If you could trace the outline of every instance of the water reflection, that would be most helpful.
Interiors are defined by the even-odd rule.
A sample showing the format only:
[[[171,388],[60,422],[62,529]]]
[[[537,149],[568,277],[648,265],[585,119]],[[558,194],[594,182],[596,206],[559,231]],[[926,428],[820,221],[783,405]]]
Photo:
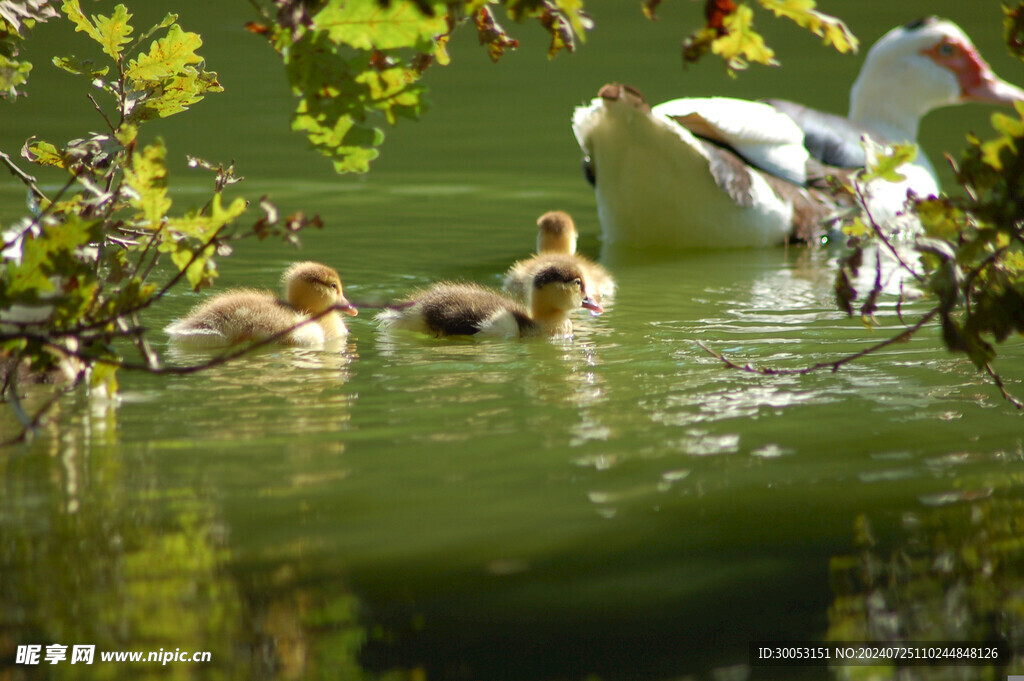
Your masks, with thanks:
[[[445,418],[462,419],[459,429],[431,433],[432,440],[453,442],[477,439],[483,433],[516,432],[524,417],[513,412],[524,400],[533,407],[528,421],[537,432],[550,434],[560,442],[568,430],[569,446],[580,446],[590,441],[608,439],[610,430],[594,407],[605,400],[605,382],[599,370],[600,361],[594,335],[600,333],[590,320],[579,323],[571,339],[486,340],[453,338],[437,339],[404,333],[380,333],[377,339],[377,349],[387,360],[378,377],[385,389],[413,394],[429,392],[433,408],[446,411]]]
[[[166,389],[180,395],[170,410],[181,423],[188,424],[188,431],[172,429],[166,432],[173,438],[189,436],[200,442],[203,437],[256,439],[269,436],[275,438],[327,427],[333,430],[340,428],[349,420],[351,407],[358,394],[346,388],[353,375],[359,357],[355,343],[349,340],[332,347],[319,350],[296,348],[276,348],[260,349],[235,360],[209,368],[197,374],[171,377]],[[184,349],[171,344],[165,355],[171,364],[188,367],[209,360],[215,353]],[[237,411],[246,414],[246,419],[233,423],[229,431],[221,433],[224,414]],[[125,394],[126,399],[147,398],[149,392],[133,393],[129,387]]]
[[[230,503],[223,509],[216,499],[222,495],[199,477],[163,469],[154,458],[103,445],[86,428],[49,440],[40,437],[34,450],[1,459],[0,518],[0,603],[0,650],[3,654],[0,675],[13,681],[40,677],[55,679],[106,678],[164,679],[250,679],[365,678],[357,657],[369,637],[358,617],[361,609],[341,570],[312,574],[303,561],[289,556],[287,543],[278,544],[265,568],[236,535],[252,522],[265,522],[267,515],[249,510],[239,517]],[[39,667],[13,663],[17,645],[95,645],[93,666],[71,665],[70,656],[61,663]],[[150,652],[209,652],[210,662],[147,662]],[[112,651],[141,651],[144,662],[103,662],[100,655]],[[299,556],[311,550],[308,541],[289,542]],[[159,486],[138,486],[138,478],[160,479]],[[398,670],[387,678],[416,678]],[[300,469],[293,460],[288,470]]]
[[[0,649],[4,649],[5,674],[15,679],[32,677],[37,668],[12,665],[14,646],[28,644],[95,645],[98,665],[99,650],[210,650],[214,658],[207,671],[217,674],[230,673],[234,647],[241,638],[240,602],[233,584],[222,575],[225,533],[210,505],[194,489],[176,488],[170,506],[166,495],[137,487],[138,468],[152,474],[152,465],[141,459],[124,460],[105,427],[97,429],[94,423],[36,439],[34,447],[0,459],[4,484],[0,490],[1,524],[0,569],[5,576],[0,582]],[[158,664],[139,664],[120,669],[134,678],[167,678],[167,671]],[[66,662],[46,669],[49,678],[81,678],[81,669]],[[109,663],[99,677],[118,674]],[[194,670],[177,670],[175,677],[191,676]]]
[[[942,508],[933,508],[936,499],[924,500],[926,507],[902,513],[897,530],[878,536],[872,516],[860,516],[854,527],[858,552],[833,557],[830,570],[834,599],[830,611],[828,638],[835,641],[919,641],[1008,642],[1011,656],[995,665],[955,666],[874,667],[836,666],[831,670],[837,679],[1001,679],[1024,670],[1020,644],[1024,637],[1024,617],[1020,605],[1024,600],[1024,577],[1018,569],[1024,559],[1024,505],[1018,492],[1024,479],[1016,475],[1014,480],[975,480],[974,493],[946,495]]]
[[[76,462],[68,487],[75,508],[97,503],[88,493],[101,450],[121,478],[115,524],[137,522],[154,563],[177,560],[163,544],[197,545],[205,567],[176,569],[218,595],[188,606],[197,614],[225,605],[207,640],[231,640],[244,678],[311,678],[334,669],[421,678],[470,677],[554,678],[579,675],[561,653],[573,649],[605,678],[662,678],[719,668],[745,674],[746,642],[782,628],[792,638],[821,636],[827,627],[828,559],[849,542],[850,518],[865,510],[943,507],[979,498],[980,489],[955,489],[951,481],[966,473],[1019,461],[1018,425],[967,364],[937,352],[934,339],[924,338],[833,374],[763,377],[727,370],[693,343],[701,339],[741,360],[799,366],[863,346],[866,331],[831,308],[829,254],[798,252],[622,261],[615,272],[622,286],[613,308],[599,318],[579,317],[576,337],[563,341],[466,341],[379,334],[367,318],[355,319],[347,343],[334,351],[266,350],[198,375],[155,379],[126,374],[116,418],[94,414],[91,441],[63,458],[90,457],[91,469]],[[381,298],[429,278],[414,273],[362,289]],[[20,589],[35,583],[36,563],[10,559]],[[55,424],[54,441],[66,436],[80,411],[69,408]],[[9,496],[22,517],[32,515],[32,496]],[[649,653],[641,663],[621,652],[624,639]],[[506,671],[523,647],[546,652]],[[169,361],[188,365],[204,358],[168,350]],[[57,608],[33,598],[16,601],[23,610]],[[15,470],[6,479],[38,482],[37,471]],[[22,543],[47,537],[49,529],[37,527]],[[488,265],[472,271],[482,279],[501,269]],[[171,605],[140,601],[174,618]],[[128,623],[135,615],[119,610],[108,617]],[[49,553],[52,569],[74,570]]]

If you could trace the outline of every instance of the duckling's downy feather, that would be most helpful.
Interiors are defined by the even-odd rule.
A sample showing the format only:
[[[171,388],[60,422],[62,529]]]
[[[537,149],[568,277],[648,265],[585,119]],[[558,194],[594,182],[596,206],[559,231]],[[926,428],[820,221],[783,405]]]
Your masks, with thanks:
[[[407,301],[379,314],[377,318],[386,328],[402,329],[437,335],[478,335],[507,337],[529,335],[536,326],[525,307],[485,287],[473,283],[451,282],[441,282],[410,296]]]
[[[187,316],[168,325],[165,330],[174,341],[201,347],[216,347],[251,341],[264,341],[278,336],[281,344],[314,347],[347,334],[347,329],[337,312],[332,307],[354,316],[358,312],[343,296],[340,278],[335,270],[319,263],[306,261],[294,264],[286,270],[283,280],[288,301],[279,300],[272,292],[242,288],[230,290],[214,296],[196,307]]]
[[[379,314],[376,319],[385,329],[401,329],[441,336],[455,336],[459,335],[513,337],[542,335],[563,336],[572,333],[572,323],[568,315],[572,310],[582,306],[599,313],[602,309],[586,297],[582,274],[571,260],[556,262],[540,270],[532,279],[529,311],[521,303],[478,284],[443,282],[416,293]]]
[[[542,215],[538,220],[537,254],[514,263],[505,275],[503,286],[505,291],[521,300],[527,301],[530,283],[536,273],[544,267],[560,262],[571,262],[580,269],[586,286],[586,290],[591,299],[598,301],[613,294],[615,289],[615,281],[604,267],[576,253],[577,231],[571,216],[563,211],[551,211]]]

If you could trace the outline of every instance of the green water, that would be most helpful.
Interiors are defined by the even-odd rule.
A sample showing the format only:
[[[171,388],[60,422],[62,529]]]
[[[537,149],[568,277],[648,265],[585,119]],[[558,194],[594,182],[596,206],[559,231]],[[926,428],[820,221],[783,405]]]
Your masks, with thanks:
[[[598,27],[580,54],[547,63],[539,30],[522,28],[523,49],[494,67],[466,34],[453,45],[454,65],[428,74],[435,107],[421,123],[401,123],[368,178],[338,178],[287,129],[290,99],[280,66],[259,40],[242,30],[248,3],[173,3],[183,25],[204,35],[207,62],[227,88],[180,117],[153,125],[169,144],[176,209],[203,201],[205,179],[185,169],[184,153],[237,163],[246,197],[268,194],[285,209],[321,214],[326,227],[304,233],[302,251],[268,243],[243,243],[221,263],[217,289],[238,285],[274,287],[285,264],[311,257],[337,267],[352,301],[383,301],[436,279],[461,277],[496,285],[506,266],[532,249],[536,216],[555,207],[573,213],[583,233],[582,248],[614,271],[620,290],[601,318],[579,318],[575,339],[555,342],[449,342],[377,333],[370,309],[348,322],[352,334],[340,352],[270,349],[199,375],[152,377],[123,373],[118,402],[69,397],[32,444],[0,450],[0,674],[3,678],[520,679],[830,678],[827,669],[748,668],[747,642],[848,636],[868,610],[880,638],[879,593],[906,635],[976,641],[995,627],[1023,646],[1021,548],[1024,430],[1020,416],[967,361],[944,352],[934,329],[834,373],[763,377],[726,369],[696,342],[743,362],[798,368],[858,350],[897,330],[893,297],[884,300],[875,332],[835,311],[831,290],[835,252],[802,249],[651,257],[601,252],[593,196],[582,178],[567,118],[607,80],[631,81],[655,101],[683,94],[780,95],[841,111],[860,59],[831,54],[794,28],[760,18],[785,67],[728,80],[714,62],[682,72],[677,41],[700,13],[693,3],[666,3],[659,24],[646,25],[630,2],[588,2]],[[0,148],[14,156],[28,135],[63,141],[100,127],[84,91],[41,58],[73,38],[56,25],[38,30],[29,100],[6,106]],[[999,4],[925,3],[824,3],[868,43],[893,24],[935,11],[957,19],[1004,78],[1020,83],[1023,73],[998,47]],[[14,648],[30,643],[95,644],[98,650],[209,650],[209,663],[14,666]],[[966,129],[987,130],[988,109],[977,107],[935,113],[922,127],[931,158],[958,147]],[[996,366],[1012,389],[1022,392],[1024,344],[1002,346]],[[188,310],[200,297],[181,291],[145,321],[156,330]],[[6,178],[0,186],[0,217],[5,225],[21,213],[22,189]],[[157,330],[154,343],[172,364],[202,359],[170,348]],[[157,19],[167,8],[156,1],[136,10]],[[10,433],[16,423],[5,409],[0,431]]]

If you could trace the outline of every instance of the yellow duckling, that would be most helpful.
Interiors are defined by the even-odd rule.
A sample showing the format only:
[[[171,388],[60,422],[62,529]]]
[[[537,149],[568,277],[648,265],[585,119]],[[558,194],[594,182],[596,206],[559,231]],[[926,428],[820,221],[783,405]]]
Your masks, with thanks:
[[[316,347],[347,334],[347,329],[337,311],[328,312],[316,320],[293,329],[298,324],[333,307],[349,315],[357,315],[357,310],[343,296],[340,277],[334,269],[319,263],[307,261],[293,264],[284,272],[283,279],[286,301],[280,300],[271,292],[248,289],[234,289],[214,296],[192,310],[187,316],[168,325],[165,330],[174,341],[204,347],[225,346],[247,341],[260,341],[287,331],[277,342],[287,345]]]
[[[541,269],[532,277],[528,309],[518,302],[491,289],[474,284],[443,282],[417,293],[376,316],[382,328],[412,330],[437,336],[472,335],[483,337],[524,337],[531,336],[564,337],[572,334],[572,322],[568,314],[582,306],[599,315],[603,310],[587,296],[583,275],[579,268],[570,260],[551,264]]]
[[[506,292],[525,300],[531,277],[541,268],[550,262],[549,255],[562,255],[571,257],[583,273],[586,288],[592,299],[598,302],[614,293],[615,281],[604,267],[576,253],[578,235],[573,219],[564,211],[551,211],[541,216],[538,220],[537,255],[514,263],[506,274],[503,287]]]

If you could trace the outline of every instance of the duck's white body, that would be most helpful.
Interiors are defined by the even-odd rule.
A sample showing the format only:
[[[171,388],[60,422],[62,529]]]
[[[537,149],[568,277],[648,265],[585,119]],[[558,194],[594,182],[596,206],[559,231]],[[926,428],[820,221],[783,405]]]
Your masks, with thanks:
[[[723,189],[713,172],[713,150],[691,132],[660,112],[645,110],[627,95],[614,99],[600,98],[588,107],[577,109],[573,119],[574,130],[598,174],[596,193],[598,212],[606,243],[626,243],[637,246],[716,247],[767,246],[783,242],[790,233],[793,214],[792,206],[778,197],[761,173],[736,168],[747,176],[733,183],[745,182],[750,186],[741,196]],[[755,119],[757,114],[776,113],[766,105],[745,100],[722,100]],[[728,229],[723,228],[723,216],[728,216]],[[677,100],[661,106],[666,107],[684,102]]]
[[[1024,99],[1024,91],[999,79],[982,60],[964,32],[947,20],[929,19],[892,30],[874,45],[851,92],[850,117],[843,119],[782,102],[777,105],[729,98],[685,98],[650,107],[637,90],[621,85],[607,85],[589,105],[575,109],[573,131],[587,159],[606,243],[639,247],[700,248],[765,247],[813,235],[838,207],[820,178],[830,171],[864,164],[859,138],[864,135],[877,144],[915,142],[920,118],[934,108],[966,101],[1007,103]],[[923,153],[899,170],[907,178],[898,184],[876,181],[867,187],[867,205],[875,219],[896,229],[913,229],[913,220],[904,215],[908,190],[921,197],[940,191],[933,167]],[[820,145],[842,147],[840,155],[820,151]]]

